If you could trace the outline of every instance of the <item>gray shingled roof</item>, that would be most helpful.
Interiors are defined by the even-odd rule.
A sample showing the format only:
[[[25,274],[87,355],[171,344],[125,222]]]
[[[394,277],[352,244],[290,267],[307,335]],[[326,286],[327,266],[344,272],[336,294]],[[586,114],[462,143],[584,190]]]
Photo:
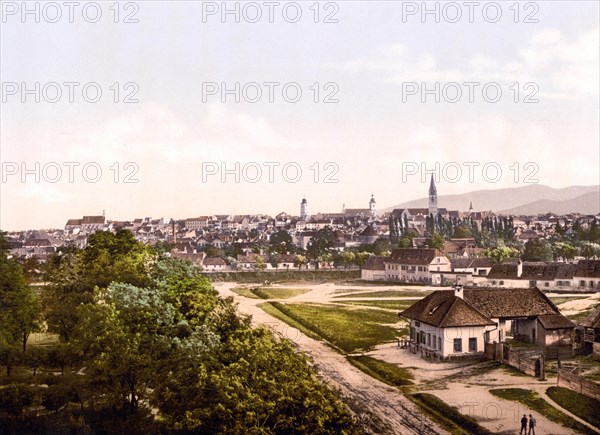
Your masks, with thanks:
[[[600,278],[600,260],[579,260],[576,271],[575,276],[579,277],[596,278]]]
[[[453,290],[438,290],[419,301],[399,314],[402,316],[440,327],[459,326],[494,325],[492,318],[509,318],[543,316],[561,316],[557,307],[537,288],[516,289],[494,288],[464,288],[463,293],[463,300],[456,296]],[[547,321],[549,325],[554,319],[549,317]]]
[[[419,321],[438,327],[468,326],[495,325],[492,321],[460,298],[455,296],[453,290],[445,291],[440,290],[432,293],[414,304],[410,307],[399,314],[400,316]]]
[[[574,328],[575,324],[570,320],[564,316],[560,314],[555,314],[551,315],[542,315],[538,317],[539,321],[546,330],[559,329],[563,329]]]

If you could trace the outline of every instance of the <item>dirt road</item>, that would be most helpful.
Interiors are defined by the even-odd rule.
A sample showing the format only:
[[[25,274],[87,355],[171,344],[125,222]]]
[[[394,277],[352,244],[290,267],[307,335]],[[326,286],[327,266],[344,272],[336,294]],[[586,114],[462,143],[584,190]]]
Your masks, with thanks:
[[[349,401],[351,406],[371,433],[406,434],[442,434],[447,432],[424,416],[419,409],[396,389],[374,379],[351,365],[344,356],[322,343],[306,336],[299,331],[271,316],[256,305],[265,301],[238,296],[229,289],[238,285],[233,283],[214,283],[215,287],[222,296],[234,296],[239,305],[239,312],[252,315],[254,323],[268,326],[277,333],[295,342],[299,348],[313,359],[321,375],[329,382],[339,388]],[[315,293],[323,295],[328,292],[319,291]],[[297,297],[303,300],[308,294]],[[314,294],[310,299],[315,302]]]

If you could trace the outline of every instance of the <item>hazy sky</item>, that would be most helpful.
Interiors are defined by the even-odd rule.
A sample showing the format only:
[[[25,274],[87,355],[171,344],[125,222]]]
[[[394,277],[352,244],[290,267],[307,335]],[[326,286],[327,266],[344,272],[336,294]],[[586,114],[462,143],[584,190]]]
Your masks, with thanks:
[[[67,2],[27,2],[28,11],[22,11],[22,2],[2,2],[0,69],[2,85],[0,156],[2,163],[0,226],[3,230],[63,227],[67,219],[106,212],[107,219],[130,219],[147,216],[183,218],[209,214],[299,212],[300,201],[305,194],[312,212],[337,212],[345,207],[364,208],[373,192],[379,209],[426,195],[428,184],[423,170],[438,169],[438,195],[538,183],[552,186],[595,185],[600,183],[599,92],[599,2],[374,2],[370,1],[304,2],[80,2],[72,6]]]

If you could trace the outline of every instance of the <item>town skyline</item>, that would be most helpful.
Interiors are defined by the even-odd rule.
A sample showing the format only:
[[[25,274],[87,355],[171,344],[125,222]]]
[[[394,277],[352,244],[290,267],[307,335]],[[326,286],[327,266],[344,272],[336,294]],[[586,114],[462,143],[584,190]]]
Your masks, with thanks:
[[[346,207],[362,207],[372,192],[383,207],[421,197],[428,183],[420,174],[437,166],[452,182],[440,183],[445,195],[480,189],[516,187],[534,183],[556,187],[598,184],[599,133],[598,82],[598,4],[593,2],[537,2],[512,8],[501,3],[497,21],[493,16],[494,3],[471,14],[462,6],[460,22],[453,22],[449,9],[436,2],[437,16],[406,11],[411,2],[320,2],[317,10],[304,3],[298,23],[277,9],[270,23],[268,10],[262,10],[262,20],[254,23],[249,8],[232,2],[233,15],[205,9],[212,2],[141,2],[135,11],[127,2],[118,12],[104,4],[98,23],[77,9],[71,23],[66,8],[59,22],[54,22],[48,6],[23,17],[18,3],[6,3],[0,41],[2,85],[0,156],[2,170],[0,224],[6,228],[33,228],[62,222],[64,215],[77,216],[96,210],[120,217],[144,214],[185,216],[204,209],[219,213],[296,211],[298,199],[307,194],[313,210],[334,211]]]

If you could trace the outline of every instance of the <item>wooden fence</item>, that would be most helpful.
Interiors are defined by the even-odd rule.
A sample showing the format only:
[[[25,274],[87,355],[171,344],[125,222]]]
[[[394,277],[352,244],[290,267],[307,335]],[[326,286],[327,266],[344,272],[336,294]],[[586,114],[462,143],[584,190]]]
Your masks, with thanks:
[[[504,344],[502,349],[501,362],[505,363],[518,370],[524,373],[541,379],[545,379],[545,369],[544,367],[545,355],[538,350],[519,350],[513,349],[508,345]]]
[[[588,380],[576,373],[578,368],[566,367],[558,369],[557,386],[566,388],[600,401],[600,384]]]

